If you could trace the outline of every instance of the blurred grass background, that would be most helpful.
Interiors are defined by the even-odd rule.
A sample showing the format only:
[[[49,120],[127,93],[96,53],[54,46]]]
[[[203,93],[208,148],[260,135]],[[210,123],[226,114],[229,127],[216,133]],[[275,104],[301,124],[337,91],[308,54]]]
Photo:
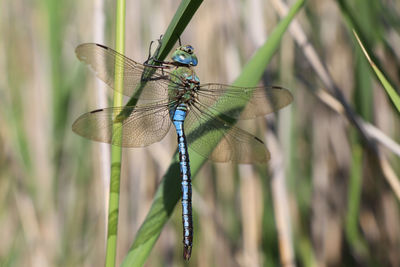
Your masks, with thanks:
[[[396,177],[400,172],[399,156],[396,143],[382,147],[379,138],[375,147],[341,111],[342,107],[325,93],[330,88],[307,55],[307,45],[296,42],[296,30],[285,35],[280,49],[265,73],[264,83],[280,85],[290,89],[295,99],[292,105],[266,121],[246,122],[240,126],[266,139],[272,154],[270,171],[258,166],[207,163],[194,180],[194,247],[189,266],[274,266],[281,265],[318,266],[400,266],[400,230],[399,197],[382,164],[383,156]],[[95,77],[75,57],[74,48],[82,42],[98,42],[114,48],[114,2],[90,1],[26,1],[0,1],[0,237],[0,266],[103,266],[105,255],[105,213],[108,185],[107,147],[84,139],[72,133],[71,124],[80,114],[93,109],[110,105],[111,90],[99,87]],[[357,115],[377,128],[395,142],[399,142],[399,117],[354,39],[351,28],[355,28],[366,46],[375,54],[374,60],[395,87],[399,89],[400,27],[400,2],[387,0],[327,1],[310,0],[296,19],[331,77],[331,81]],[[222,1],[204,1],[182,36],[182,41],[193,45],[200,62],[196,71],[203,82],[230,83],[236,78],[244,64],[268,36],[279,20],[280,9],[277,0]],[[117,264],[122,262],[149,208],[158,183],[168,167],[176,147],[176,136],[172,131],[163,141],[143,149],[123,149],[123,158]],[[149,43],[164,32],[180,1],[127,1],[126,28],[126,56],[143,62],[147,57]],[[178,206],[151,253],[145,266],[183,266],[181,212]],[[293,254],[280,246],[282,237],[278,232],[282,224],[289,224]],[[283,175],[288,202],[277,201],[277,175]],[[290,217],[282,223],[276,212],[287,206]],[[271,128],[277,132],[278,143],[271,136]],[[276,160],[286,167],[277,170]]]

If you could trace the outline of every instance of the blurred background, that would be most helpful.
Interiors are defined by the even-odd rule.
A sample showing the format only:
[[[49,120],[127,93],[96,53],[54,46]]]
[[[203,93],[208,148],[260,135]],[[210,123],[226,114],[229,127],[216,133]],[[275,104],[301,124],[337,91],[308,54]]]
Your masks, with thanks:
[[[267,142],[272,155],[270,166],[260,166],[206,163],[194,181],[194,220],[195,232],[193,254],[188,266],[400,266],[400,226],[398,176],[400,170],[398,145],[400,126],[397,113],[354,40],[350,25],[356,25],[392,83],[399,89],[400,53],[400,2],[392,0],[319,1],[309,0],[297,18],[297,27],[286,33],[278,52],[265,72],[264,83],[287,87],[294,96],[293,104],[274,115],[240,125]],[[0,266],[104,266],[106,234],[105,226],[109,170],[109,146],[83,139],[72,132],[71,125],[80,114],[98,108],[109,106],[111,92],[75,57],[74,48],[81,43],[94,41],[114,48],[115,1],[94,1],[14,0],[0,2],[0,234]],[[283,8],[277,0],[254,0],[244,1],[204,1],[182,36],[182,41],[193,45],[200,62],[196,71],[203,82],[231,83],[254,52],[264,42],[279,20]],[[122,262],[151,204],[152,198],[176,148],[176,136],[172,131],[163,141],[145,148],[123,150],[117,265]],[[127,2],[126,25],[126,55],[139,62],[146,60],[150,41],[155,40],[165,31],[180,1],[131,0]],[[177,206],[147,261],[146,266],[183,266],[181,208]],[[342,105],[328,92],[331,87],[339,90],[359,121],[371,128],[364,136],[349,115],[344,115]],[[371,133],[375,133],[373,140],[363,138]]]

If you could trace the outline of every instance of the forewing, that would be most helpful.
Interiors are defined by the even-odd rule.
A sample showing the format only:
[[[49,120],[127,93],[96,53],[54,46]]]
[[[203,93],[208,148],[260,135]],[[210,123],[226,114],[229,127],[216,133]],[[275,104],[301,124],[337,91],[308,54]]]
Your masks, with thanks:
[[[161,140],[169,130],[171,122],[169,117],[168,108],[164,102],[142,107],[138,106],[134,107],[127,106],[123,107],[105,108],[92,111],[81,115],[74,123],[72,127],[74,132],[86,138],[96,141],[108,143],[119,146],[126,147],[137,147],[146,146]],[[121,135],[121,138],[113,138],[113,136]],[[113,124],[116,125],[113,133]]]
[[[268,114],[278,110],[286,106],[292,102],[293,98],[291,93],[286,89],[278,86],[266,87],[239,87],[228,85],[211,83],[213,84],[206,84],[201,86],[198,92],[198,97],[200,104],[236,119],[250,119]],[[245,105],[244,109],[240,108]]]
[[[114,89],[114,80],[116,76],[116,70],[123,68],[123,72],[117,72],[122,79],[123,83],[123,91],[118,91],[126,96],[138,98],[145,100],[158,101],[165,100],[168,96],[168,86],[170,74],[168,71],[153,67],[147,67],[130,59],[127,57],[105,46],[93,43],[80,44],[76,49],[76,54],[78,59],[89,65],[91,69],[95,72],[96,76],[105,82],[109,86]],[[137,94],[139,90],[141,90],[141,95]],[[147,76],[143,76],[144,71],[146,72]],[[142,88],[138,85],[143,84]]]
[[[216,116],[193,105],[185,121],[185,129],[189,147],[201,155],[208,158],[213,161],[218,162],[228,162],[230,161],[238,163],[262,163],[266,162],[270,159],[270,155],[265,145],[260,139],[241,129],[230,124],[221,118]]]

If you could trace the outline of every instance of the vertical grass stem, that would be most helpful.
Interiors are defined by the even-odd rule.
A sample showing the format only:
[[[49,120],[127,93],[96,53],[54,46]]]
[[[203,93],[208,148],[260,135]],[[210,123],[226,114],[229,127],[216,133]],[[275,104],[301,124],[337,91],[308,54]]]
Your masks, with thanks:
[[[111,152],[111,167],[110,188],[109,203],[107,231],[107,239],[106,262],[105,266],[110,267],[115,265],[117,246],[118,215],[119,209],[120,180],[121,168],[121,159],[122,151],[121,147],[112,145]],[[116,17],[116,51],[124,55],[125,45],[125,17],[126,7],[125,0],[117,0]],[[115,85],[113,106],[122,106],[122,94],[118,93],[123,91],[123,64],[118,64],[121,62],[116,62],[115,69]],[[117,133],[112,138],[112,143],[121,143],[118,141],[114,141],[122,138],[121,133],[123,131],[114,131],[123,125],[119,122],[113,124],[113,133]]]

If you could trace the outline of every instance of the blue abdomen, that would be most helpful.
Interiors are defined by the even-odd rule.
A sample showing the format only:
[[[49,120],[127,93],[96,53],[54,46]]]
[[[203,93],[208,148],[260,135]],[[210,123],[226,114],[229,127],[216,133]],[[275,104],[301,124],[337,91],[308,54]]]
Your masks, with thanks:
[[[181,181],[182,199],[182,211],[183,233],[184,252],[183,255],[185,259],[190,259],[193,237],[192,207],[191,198],[192,193],[191,182],[191,174],[190,169],[189,156],[187,146],[186,138],[183,127],[187,112],[186,104],[181,103],[174,109],[170,109],[170,115],[174,125],[176,129],[178,140],[178,146],[180,166]]]

